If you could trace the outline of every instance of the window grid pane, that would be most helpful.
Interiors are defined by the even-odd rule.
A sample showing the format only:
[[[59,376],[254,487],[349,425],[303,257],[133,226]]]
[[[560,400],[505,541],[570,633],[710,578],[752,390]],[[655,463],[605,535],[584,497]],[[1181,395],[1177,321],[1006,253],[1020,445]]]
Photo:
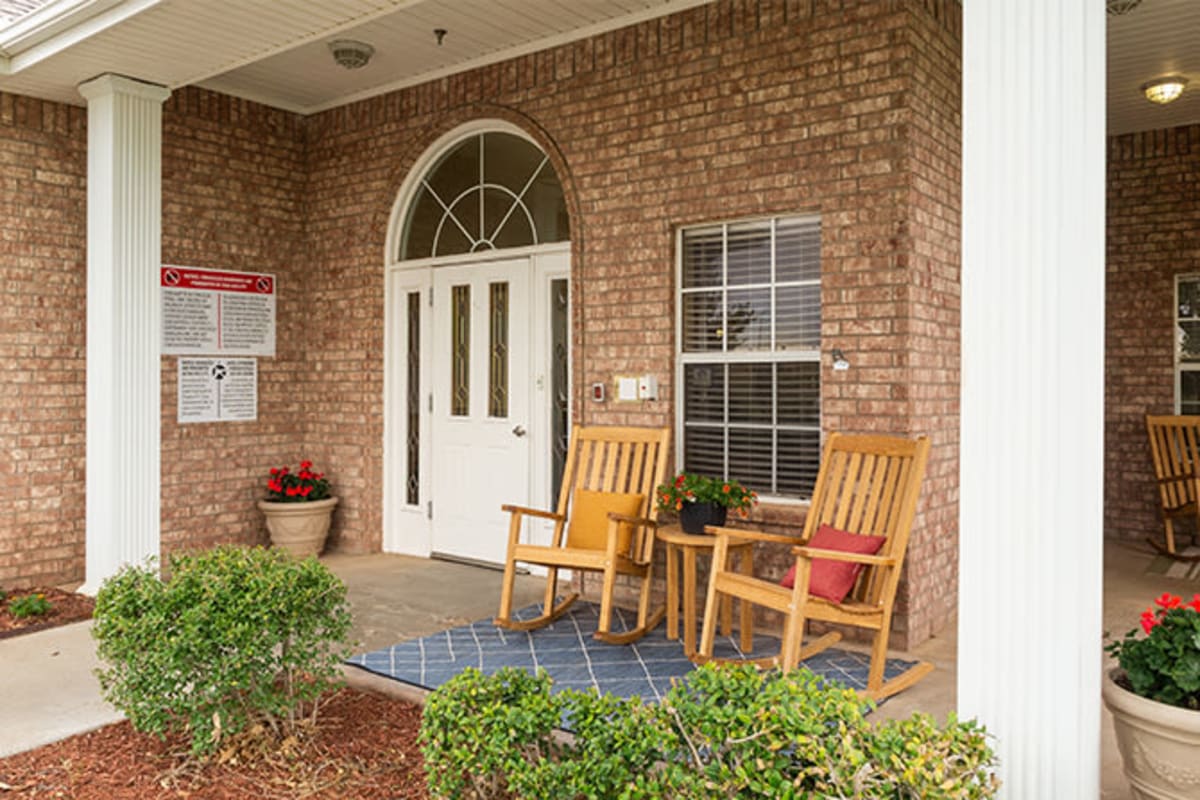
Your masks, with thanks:
[[[452,286],[451,356],[452,360],[451,416],[469,416],[470,394],[470,334],[471,328],[470,285]]]
[[[569,445],[569,403],[570,399],[569,372],[569,280],[564,278],[551,281],[552,404],[552,434],[551,438],[552,482],[551,498],[557,499],[561,488]]]
[[[563,189],[545,155],[537,146],[522,137],[502,132],[488,132],[465,139],[446,153],[421,177],[420,188],[408,211],[398,256],[403,260],[516,247],[569,240],[570,232]]]
[[[508,336],[509,325],[508,282],[490,283],[489,312],[490,321],[489,342],[489,374],[488,415],[494,418],[507,418],[508,404]]]
[[[819,219],[810,217],[743,222],[685,230],[681,237],[680,258],[681,376],[680,411],[683,421],[682,463],[685,470],[739,480],[762,494],[811,495],[819,460],[820,428],[820,306]]]
[[[407,462],[406,501],[408,505],[419,505],[420,474],[419,476],[420,453],[420,292],[410,292],[407,296],[407,386],[406,409],[407,427],[406,448]]]
[[[1200,275],[1190,274],[1176,276],[1174,361],[1176,376],[1176,414],[1200,414]]]

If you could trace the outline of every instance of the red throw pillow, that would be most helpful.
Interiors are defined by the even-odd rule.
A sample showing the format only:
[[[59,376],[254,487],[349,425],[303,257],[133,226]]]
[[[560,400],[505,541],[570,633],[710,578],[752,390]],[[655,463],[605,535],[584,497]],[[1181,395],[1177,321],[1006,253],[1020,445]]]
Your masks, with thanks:
[[[841,603],[853,587],[864,565],[818,558],[813,560],[810,578],[809,595]],[[827,524],[822,524],[807,544],[811,548],[870,555],[876,554],[886,541],[886,537],[856,534],[838,530]],[[781,582],[782,587],[794,588],[796,568],[794,564]]]

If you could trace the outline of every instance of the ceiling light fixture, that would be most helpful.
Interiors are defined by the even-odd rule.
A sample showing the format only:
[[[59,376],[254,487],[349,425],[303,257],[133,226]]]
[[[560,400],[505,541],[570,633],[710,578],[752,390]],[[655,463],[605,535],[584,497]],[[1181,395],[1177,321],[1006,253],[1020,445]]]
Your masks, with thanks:
[[[1106,5],[1107,14],[1114,16],[1124,15],[1140,5],[1143,0],[1107,0]]]
[[[1147,99],[1151,102],[1158,104],[1167,104],[1177,99],[1182,93],[1188,82],[1186,78],[1178,76],[1169,76],[1167,77],[1159,78],[1145,84],[1141,87]]]
[[[347,69],[358,69],[366,66],[375,51],[371,45],[362,42],[351,40],[335,40],[327,44],[336,63]]]

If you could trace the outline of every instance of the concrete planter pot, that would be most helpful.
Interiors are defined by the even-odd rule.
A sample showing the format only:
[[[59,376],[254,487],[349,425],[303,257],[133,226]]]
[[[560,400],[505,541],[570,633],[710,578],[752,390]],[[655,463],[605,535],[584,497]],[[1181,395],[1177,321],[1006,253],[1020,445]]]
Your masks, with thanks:
[[[340,498],[333,497],[323,500],[310,502],[282,503],[262,500],[257,504],[264,514],[272,546],[284,549],[299,558],[316,555],[322,551],[330,528],[331,516]]]
[[[1119,685],[1115,680],[1123,673],[1118,669],[1112,669],[1107,675],[1102,688],[1104,702],[1113,715],[1114,725],[1125,774],[1130,783],[1133,795],[1140,800],[1200,800],[1200,712],[1168,705],[1141,697]]]

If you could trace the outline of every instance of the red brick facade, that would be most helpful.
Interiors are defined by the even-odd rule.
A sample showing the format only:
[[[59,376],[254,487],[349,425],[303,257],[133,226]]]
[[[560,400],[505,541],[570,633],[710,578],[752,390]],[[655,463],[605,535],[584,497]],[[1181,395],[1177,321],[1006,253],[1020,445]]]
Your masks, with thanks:
[[[1144,414],[1174,414],[1175,276],[1200,271],[1200,124],[1176,128],[1112,137],[1108,144],[1106,263],[1107,277],[1106,334],[1105,532],[1107,536],[1141,539],[1148,535],[1161,536],[1152,463],[1150,459]]]
[[[86,110],[0,93],[0,512],[0,588],[81,578],[84,558],[85,337],[86,141]]]
[[[823,429],[932,435],[934,446],[897,621],[898,644],[923,640],[944,623],[956,603],[959,337],[959,4],[934,0],[878,0],[870,2],[723,1],[304,118],[198,90],[180,90],[164,108],[164,261],[278,273],[280,290],[278,358],[260,360],[260,421],[252,423],[176,426],[173,358],[163,362],[163,533],[165,549],[258,538],[254,503],[265,467],[307,455],[327,467],[343,500],[335,525],[335,546],[350,551],[378,551],[382,536],[383,253],[389,215],[399,187],[419,156],[442,134],[471,119],[499,118],[521,126],[549,153],[567,192],[572,232],[575,420],[590,423],[671,423],[674,415],[674,235],[680,226],[742,217],[817,212],[822,218],[823,352],[840,347],[853,366],[843,374],[823,366]],[[27,527],[0,527],[0,582],[78,579],[82,568],[83,208],[84,135],[81,110],[17,101],[64,119],[62,132],[38,130],[50,166],[63,151],[67,184],[47,183],[2,158],[30,132],[1,117],[0,176],[17,171],[23,209],[40,196],[64,226],[53,242],[17,239],[62,272],[71,289],[57,298],[71,307],[46,317],[71,320],[72,331],[47,337],[54,368],[67,358],[69,376],[30,370],[30,380],[72,398],[69,453],[35,420],[16,419],[7,380],[0,437],[32,437],[48,452],[4,498],[33,508],[41,498],[33,475],[52,472],[51,489],[68,495],[33,539]],[[635,407],[582,404],[582,387],[618,374],[657,374],[661,399]],[[8,324],[0,336],[6,370],[29,345]],[[5,294],[34,294],[35,278],[26,275],[14,293],[5,274]],[[795,512],[766,508],[762,516],[777,521]],[[23,213],[5,206],[4,227]]]

